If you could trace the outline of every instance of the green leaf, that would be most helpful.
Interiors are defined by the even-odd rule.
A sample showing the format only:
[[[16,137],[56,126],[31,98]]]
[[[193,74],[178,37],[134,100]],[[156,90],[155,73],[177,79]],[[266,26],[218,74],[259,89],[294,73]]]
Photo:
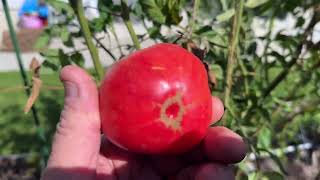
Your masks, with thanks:
[[[258,135],[258,138],[257,147],[261,148],[266,149],[270,148],[271,144],[272,136],[271,130],[269,128],[265,127],[263,127],[260,131]]]
[[[257,46],[257,42],[251,42],[247,49],[247,53],[250,54],[255,54],[256,52]]]
[[[94,30],[96,32],[100,32],[104,31],[106,26],[106,22],[104,17],[98,17],[100,18],[96,18],[91,21],[90,22],[90,28]]]
[[[220,14],[216,17],[217,21],[222,22],[227,21],[232,17],[233,17],[235,13],[235,9],[230,9],[226,11],[221,14]]]
[[[228,5],[227,6],[227,1],[225,0],[220,0],[221,5],[223,10],[226,10]]]
[[[263,148],[259,148],[256,150],[260,151],[267,152],[272,160],[276,163],[283,174],[286,175],[288,174],[281,161],[278,156],[277,156],[268,150]]]
[[[165,24],[169,25],[173,24],[177,24],[183,19],[180,15],[180,0],[139,0],[139,2],[142,7],[146,12],[147,16],[153,21],[158,24]]]
[[[70,33],[66,26],[65,26],[61,29],[60,36],[60,37],[63,42],[67,42],[68,41],[70,37]]]
[[[166,24],[179,24],[182,19],[182,18],[179,13],[180,13],[180,0],[167,0],[167,4],[165,9],[164,10],[165,13],[163,14],[166,14]]]
[[[37,135],[40,139],[42,142],[46,142],[47,140],[46,139],[45,132],[44,128],[40,127],[38,127],[37,130]]]
[[[297,20],[296,25],[294,26],[298,27],[302,27],[305,23],[305,19],[303,17],[299,17]]]
[[[278,172],[272,171],[268,172],[263,172],[263,179],[270,180],[283,180],[285,179],[283,175]]]
[[[46,62],[45,66],[50,68],[56,71],[57,70],[58,70],[60,66],[65,67],[63,66],[69,65],[71,64],[69,56],[64,53],[62,49],[47,49],[47,50],[40,53],[40,54],[46,58]]]
[[[74,47],[74,44],[72,40],[72,36],[69,36],[68,40],[63,42],[64,45],[68,47]]]
[[[50,36],[48,32],[47,34],[46,30],[37,40],[34,46],[35,49],[42,49],[48,46],[50,41]]]
[[[98,0],[98,6],[100,7],[101,6],[110,7],[114,5],[112,0]]]
[[[147,29],[147,30],[150,37],[151,38],[155,39],[156,38],[160,35],[160,28],[155,26],[153,27]]]
[[[44,51],[41,51],[40,54],[45,57],[58,57],[59,55],[59,49],[48,49]]]
[[[64,2],[59,0],[47,0],[46,2],[52,6],[57,12],[57,13],[62,14],[62,13],[67,15],[68,18],[72,18],[74,16],[74,12],[72,8],[69,3]]]
[[[59,60],[61,64],[62,67],[66,66],[71,64],[70,60],[68,56],[68,55],[65,54],[61,48],[59,51]]]
[[[255,8],[269,1],[270,0],[248,0],[245,4],[246,7],[251,8]]]
[[[42,64],[42,66],[46,67],[54,71],[58,71],[59,70],[59,66],[54,63],[53,63],[49,60],[45,60]]]
[[[194,32],[195,34],[199,34],[200,35],[204,33],[211,32],[213,32],[213,30],[212,26],[206,25],[207,26],[203,26],[199,28],[199,29]]]
[[[258,173],[260,172],[253,172],[248,175],[248,180],[257,180],[257,178],[259,174]]]
[[[140,19],[143,19],[144,17],[144,11],[140,3],[136,3],[134,7],[133,8],[133,12],[135,15],[136,16]]]
[[[79,66],[82,67],[84,66],[84,62],[85,62],[84,58],[82,54],[78,52],[74,53],[76,54],[72,54],[70,58],[72,62],[73,62]]]
[[[146,11],[149,18],[158,23],[163,24],[165,23],[166,19],[165,15],[163,14],[161,9],[164,7],[159,6],[160,2],[153,0],[139,0],[139,2],[144,10]],[[158,2],[159,4],[156,3]]]
[[[285,61],[285,57],[282,56],[282,55],[275,51],[271,51],[273,52],[267,54],[267,56],[271,56],[275,57],[277,61],[278,61],[284,66],[288,63]]]
[[[210,70],[212,70],[213,71],[215,75],[218,80],[222,80],[223,78],[223,68],[222,70],[221,66],[215,64],[211,64],[213,65],[210,65]]]
[[[267,109],[261,107],[257,109],[257,110],[261,117],[269,122],[271,122],[271,118],[270,114]]]

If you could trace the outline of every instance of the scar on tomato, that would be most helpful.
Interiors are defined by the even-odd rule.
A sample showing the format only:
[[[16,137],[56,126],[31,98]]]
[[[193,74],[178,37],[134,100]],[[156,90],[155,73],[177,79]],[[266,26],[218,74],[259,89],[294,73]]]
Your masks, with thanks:
[[[180,131],[182,130],[181,125],[185,111],[185,107],[182,101],[182,94],[178,92],[175,96],[169,97],[165,100],[165,102],[161,105],[160,116],[160,120],[166,127],[171,129],[175,131]]]

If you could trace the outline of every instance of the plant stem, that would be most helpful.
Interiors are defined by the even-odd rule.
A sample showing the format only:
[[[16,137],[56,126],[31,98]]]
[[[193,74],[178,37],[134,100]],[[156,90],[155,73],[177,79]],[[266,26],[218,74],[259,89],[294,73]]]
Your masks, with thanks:
[[[88,22],[84,14],[84,10],[83,5],[81,0],[69,0],[70,4],[71,4],[78,19],[81,29],[82,33],[84,37],[89,50],[92,58],[97,75],[99,80],[102,80],[104,76],[104,70],[101,64],[99,57],[98,51],[92,40],[92,36],[91,32],[89,28]]]
[[[8,5],[6,0],[2,0],[3,7],[9,29],[10,35],[11,40],[14,47],[15,52],[19,67],[21,76],[23,81],[23,87],[26,87],[25,90],[26,95],[29,97],[31,93],[30,87],[31,87],[29,82],[28,81],[27,75],[22,62],[21,53],[16,33],[15,32],[11,17],[9,11]],[[41,143],[41,147],[40,151],[41,157],[40,164],[41,168],[44,168],[48,157],[48,151],[49,151],[46,145],[47,140],[46,139],[45,133],[41,127],[40,124],[39,117],[37,109],[35,105],[31,106],[31,110],[34,121],[37,131],[37,137]]]
[[[226,107],[226,108],[230,109],[230,98],[232,86],[233,82],[232,81],[234,66],[236,62],[236,55],[239,39],[239,34],[242,21],[243,10],[244,0],[238,0],[236,3],[236,12],[233,19],[232,31],[229,51],[228,58],[227,70],[226,85],[224,99],[224,103]]]
[[[244,64],[243,59],[240,59],[239,61],[239,65],[243,76],[244,78],[244,83],[245,95],[248,96],[249,94],[249,84],[248,75],[248,71]]]
[[[192,35],[194,26],[196,19],[197,14],[199,7],[199,5],[200,1],[198,0],[194,0],[193,7],[192,18],[190,22],[190,27],[188,35],[188,39],[190,39]]]
[[[287,114],[284,113],[282,113],[286,115],[282,116],[283,119],[281,120],[277,126],[277,130],[278,129],[280,133],[288,124],[293,122],[295,117],[302,114],[303,113],[311,112],[319,110],[318,109],[319,104],[320,106],[320,99],[312,99],[314,100],[304,101],[299,102],[299,106],[295,107],[293,111]]]
[[[320,13],[315,13],[311,21],[305,31],[303,35],[303,38],[301,42],[297,47],[294,55],[293,58],[286,66],[269,85],[263,92],[262,95],[262,100],[268,96],[278,85],[283,80],[286,78],[289,73],[291,69],[297,62],[300,58],[303,48],[307,41],[308,36],[311,34],[312,34],[312,30],[313,28],[317,23],[320,18]],[[307,48],[306,52],[308,50]]]
[[[114,61],[118,60],[117,59],[114,54],[110,51],[109,51],[107,47],[105,47],[105,45],[101,42],[100,41],[97,37],[93,36],[93,37],[98,45],[104,50],[105,50],[105,51],[113,60]]]
[[[270,45],[272,41],[271,36],[271,35],[273,28],[275,19],[275,15],[276,15],[275,11],[274,11],[271,17],[271,19],[269,23],[268,30],[268,34],[266,35],[267,37],[267,42],[264,50],[263,53],[262,57],[264,57],[264,62],[262,62],[264,66],[264,67],[263,71],[264,70],[263,74],[262,72],[260,73],[264,75],[264,77],[265,81],[266,79],[266,83],[269,83],[269,75],[268,71],[269,73],[268,57],[267,53]]]
[[[21,76],[23,81],[24,86],[29,88],[25,88],[26,94],[28,97],[31,93],[30,89],[30,85],[28,81],[27,75],[23,66],[21,55],[21,53],[17,37],[13,26],[11,18],[6,0],[2,0],[2,2],[5,14],[9,29],[10,33],[10,35],[15,51],[15,52],[19,67]],[[36,107],[34,106],[32,106],[32,112],[34,120],[36,126],[39,126],[40,124]]]
[[[121,16],[124,21],[125,24],[128,30],[134,45],[137,50],[141,49],[141,46],[138,38],[134,30],[133,25],[130,19],[130,11],[127,4],[127,0],[121,0],[121,9],[122,11]]]
[[[116,41],[118,50],[119,50],[121,56],[120,57],[120,58],[124,56],[124,54],[121,47],[118,35],[117,35],[114,25],[113,21],[110,26],[110,30],[114,37]]]
[[[320,13],[316,12],[313,16],[310,22],[303,35],[303,39],[302,39],[300,44],[297,46],[294,56],[293,54],[293,58],[287,65],[277,76],[262,93],[262,96],[256,105],[257,106],[251,105],[245,113],[243,117],[246,121],[250,120],[254,113],[253,112],[255,108],[257,108],[263,104],[263,102],[268,95],[286,78],[292,68],[300,58],[301,54],[301,53],[309,35],[311,34],[314,27],[320,19]],[[307,49],[304,51],[306,52],[309,50]]]

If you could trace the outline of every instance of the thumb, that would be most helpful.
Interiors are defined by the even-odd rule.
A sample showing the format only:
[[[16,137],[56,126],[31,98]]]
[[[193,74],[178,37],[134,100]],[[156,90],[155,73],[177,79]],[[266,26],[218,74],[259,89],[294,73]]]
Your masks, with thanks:
[[[57,127],[52,146],[52,151],[49,159],[47,168],[80,168],[95,169],[95,168],[100,146],[100,119],[99,114],[98,91],[95,83],[89,75],[83,70],[75,66],[65,66],[60,73],[60,78],[64,85],[65,89],[64,109],[61,113],[60,121]]]

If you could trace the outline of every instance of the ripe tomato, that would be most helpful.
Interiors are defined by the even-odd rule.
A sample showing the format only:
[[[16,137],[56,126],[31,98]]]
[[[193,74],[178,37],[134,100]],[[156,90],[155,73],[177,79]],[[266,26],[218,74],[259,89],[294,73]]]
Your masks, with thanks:
[[[100,88],[100,110],[102,121],[102,129],[104,133],[110,141],[122,148],[133,152],[149,154],[173,154],[185,152],[189,150],[196,145],[203,139],[210,124],[212,111],[211,95],[208,84],[207,73],[203,64],[196,56],[184,49],[176,45],[162,43],[136,52],[114,64],[107,72],[104,80]]]

